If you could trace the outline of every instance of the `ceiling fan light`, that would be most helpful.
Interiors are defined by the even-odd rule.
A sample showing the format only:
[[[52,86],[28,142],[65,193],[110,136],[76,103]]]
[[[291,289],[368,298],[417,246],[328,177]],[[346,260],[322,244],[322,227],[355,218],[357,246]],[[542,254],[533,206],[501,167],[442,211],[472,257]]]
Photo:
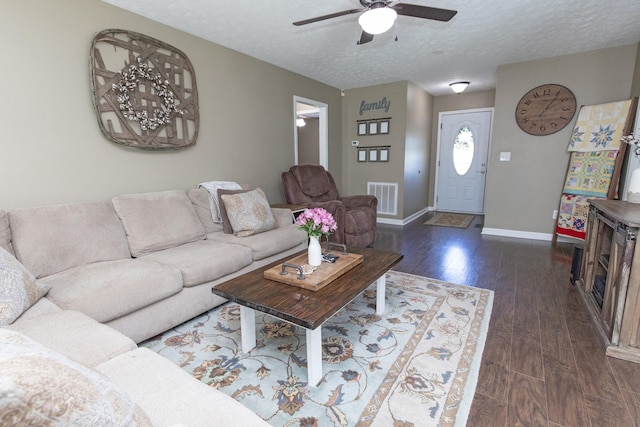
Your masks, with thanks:
[[[465,81],[466,82],[456,82],[452,83],[449,85],[454,92],[460,94],[458,93],[462,93],[467,87],[470,83]]]
[[[397,12],[393,9],[385,6],[383,7],[371,8],[360,15],[358,21],[364,32],[375,35],[381,34],[389,30],[393,25],[397,16]]]

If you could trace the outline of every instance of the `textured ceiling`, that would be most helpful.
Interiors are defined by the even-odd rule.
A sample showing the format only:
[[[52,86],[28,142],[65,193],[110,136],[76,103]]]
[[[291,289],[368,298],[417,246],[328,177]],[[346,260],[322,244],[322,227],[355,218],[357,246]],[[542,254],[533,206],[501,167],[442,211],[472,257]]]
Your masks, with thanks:
[[[114,0],[103,1],[199,37],[341,89],[347,89],[405,80],[411,81],[433,95],[451,94],[448,83],[459,80],[471,81],[468,91],[495,89],[497,66],[502,65],[640,42],[640,0],[406,0],[410,3],[457,10],[457,14],[448,24],[399,15],[395,28],[364,45],[355,45],[361,33],[355,14],[298,27],[293,26],[291,22],[361,6],[357,0]]]

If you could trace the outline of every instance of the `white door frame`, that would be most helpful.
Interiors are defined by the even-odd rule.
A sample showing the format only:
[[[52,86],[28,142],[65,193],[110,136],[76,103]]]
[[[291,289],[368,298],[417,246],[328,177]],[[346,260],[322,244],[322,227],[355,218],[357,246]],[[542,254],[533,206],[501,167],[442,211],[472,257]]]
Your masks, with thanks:
[[[439,164],[441,144],[442,124],[443,115],[451,115],[482,112],[491,112],[491,123],[489,131],[489,141],[487,149],[487,160],[488,158],[490,152],[492,137],[492,132],[494,120],[494,107],[487,107],[485,108],[447,111],[439,112],[438,117],[437,147],[436,156],[436,165],[434,186],[434,209],[437,210],[438,190],[438,179],[440,166]],[[485,187],[483,190],[486,194],[486,176],[485,179]],[[487,173],[488,175],[488,163],[490,162],[487,161]]]
[[[310,99],[294,95],[293,100],[293,116],[294,146],[294,165],[298,165],[298,161],[299,157],[298,152],[298,135],[296,122],[297,116],[297,103],[301,103],[313,106],[319,108],[319,164],[328,170],[328,105],[324,103]]]

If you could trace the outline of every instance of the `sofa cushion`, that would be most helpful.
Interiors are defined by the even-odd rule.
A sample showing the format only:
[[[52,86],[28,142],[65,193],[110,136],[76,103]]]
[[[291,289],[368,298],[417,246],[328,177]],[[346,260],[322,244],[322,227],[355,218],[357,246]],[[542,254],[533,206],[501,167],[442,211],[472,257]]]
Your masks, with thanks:
[[[16,322],[8,327],[25,335],[45,346],[68,357],[73,360],[86,366],[93,367],[118,355],[137,348],[136,343],[129,338],[114,329],[102,324],[82,313],[70,310],[66,310],[44,315],[38,318]]]
[[[11,254],[5,249],[0,247],[0,326],[7,326],[17,319],[20,315],[33,305],[49,291],[50,287],[44,284],[37,283],[35,277]]]
[[[203,284],[239,270],[252,262],[251,250],[244,246],[235,245],[206,240],[202,240],[145,255],[142,259],[174,267],[181,271],[184,286],[188,287]]]
[[[9,253],[14,254],[13,249],[11,243],[11,231],[9,226],[9,222],[7,214],[5,211],[0,210],[0,248],[3,248],[9,252]]]
[[[116,211],[121,220],[124,227],[132,256],[136,257],[205,238],[205,231],[185,191],[179,190],[171,190],[167,191],[116,196],[112,201]]]
[[[272,229],[266,232],[245,237],[238,237],[232,234],[216,233],[207,234],[207,239],[222,242],[245,246],[251,249],[252,255],[254,261],[260,260],[295,247],[307,241],[308,237],[306,232],[298,229],[296,225],[291,224],[286,226]]]
[[[212,210],[216,208],[212,206],[213,203],[207,190],[203,188],[197,188],[195,189],[188,189],[187,194],[197,215],[205,230],[205,233],[209,233],[219,231],[223,229],[222,224],[213,221]]]
[[[127,314],[179,292],[183,288],[181,272],[172,267],[147,261],[128,258],[124,260],[119,260],[89,264],[40,279],[40,282],[50,285],[51,289],[46,297],[65,310],[77,310],[102,323]]]
[[[195,379],[182,369],[168,360],[146,348],[139,349],[120,355],[96,367],[96,369],[124,389],[150,417],[155,426],[269,426],[263,419],[231,397]]]
[[[18,332],[0,328],[0,420],[0,426],[16,426],[35,425],[152,426],[151,421],[142,409],[118,386],[99,373],[83,366],[39,344]]]
[[[63,310],[47,298],[41,298],[32,306],[16,319],[12,325],[16,325],[24,321],[32,319],[40,316],[58,312]]]
[[[78,266],[93,262],[106,261],[125,258],[130,258],[129,250],[123,228],[111,204],[107,202],[70,204],[36,208],[28,208],[10,211],[8,213],[12,236],[12,245],[17,258],[38,278],[57,273]]]
[[[275,225],[275,220],[265,194],[260,188],[239,194],[220,195],[225,206],[228,217],[234,233],[237,237],[244,237],[273,229]]]

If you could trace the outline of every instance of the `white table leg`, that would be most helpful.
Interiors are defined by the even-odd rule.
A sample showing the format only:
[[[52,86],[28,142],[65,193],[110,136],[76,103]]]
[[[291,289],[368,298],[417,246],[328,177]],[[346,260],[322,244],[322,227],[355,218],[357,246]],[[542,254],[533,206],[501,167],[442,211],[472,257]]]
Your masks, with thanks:
[[[241,322],[241,334],[242,348],[243,352],[247,353],[251,350],[256,346],[255,317],[255,310],[244,306],[240,304]]]
[[[314,387],[318,384],[322,377],[322,344],[321,327],[317,327],[315,330],[306,329],[307,360],[308,370],[308,385]]]
[[[376,314],[380,315],[384,313],[385,309],[385,303],[386,281],[386,274],[378,278],[376,282],[377,286],[376,297]]]

